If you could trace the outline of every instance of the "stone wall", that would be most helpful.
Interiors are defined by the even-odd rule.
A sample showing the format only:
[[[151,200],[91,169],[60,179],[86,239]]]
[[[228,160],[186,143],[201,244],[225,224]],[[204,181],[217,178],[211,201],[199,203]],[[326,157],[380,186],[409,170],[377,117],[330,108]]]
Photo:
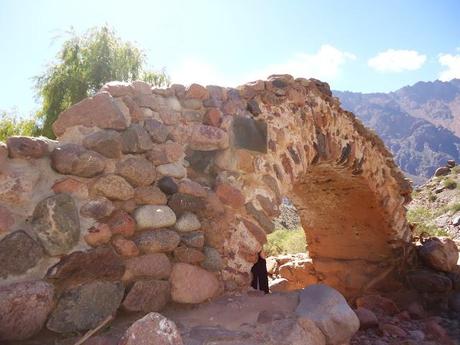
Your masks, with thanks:
[[[299,211],[312,258],[311,282],[325,282],[349,296],[356,295],[370,279],[388,275],[399,261],[411,234],[405,218],[405,204],[409,201],[411,189],[379,138],[363,126],[351,113],[344,111],[325,83],[312,79],[294,79],[288,75],[276,75],[235,89],[193,84],[188,87],[174,85],[166,89],[154,89],[144,82],[108,83],[94,96],[84,100],[62,113],[53,126],[57,141],[41,138],[13,137],[0,147],[0,338],[8,338],[6,331],[11,325],[7,311],[23,321],[15,338],[29,337],[45,325],[52,331],[69,332],[89,329],[121,307],[129,311],[158,311],[170,300],[181,303],[200,303],[222,292],[244,289],[249,285],[251,267],[273,227],[271,220],[278,215],[282,196],[290,197]],[[19,300],[28,301],[12,312],[12,304]],[[32,322],[26,321],[31,309],[35,312]]]

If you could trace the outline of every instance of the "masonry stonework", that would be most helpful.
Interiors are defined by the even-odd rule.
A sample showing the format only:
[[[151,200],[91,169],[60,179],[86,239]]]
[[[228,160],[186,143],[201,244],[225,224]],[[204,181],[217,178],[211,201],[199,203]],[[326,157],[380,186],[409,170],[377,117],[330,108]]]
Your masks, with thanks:
[[[297,207],[305,230],[311,259],[310,283],[323,282],[336,288],[346,296],[358,296],[363,289],[393,283],[411,237],[404,206],[410,199],[411,186],[399,170],[381,140],[350,113],[343,110],[327,84],[313,79],[295,79],[288,75],[272,75],[265,81],[258,81],[235,88],[172,85],[166,89],[156,89],[143,82],[106,84],[96,95],[82,101],[60,114],[53,127],[58,141],[43,138],[11,137],[0,149],[0,339],[29,337],[44,327],[57,332],[70,332],[93,328],[118,308],[130,311],[157,312],[170,301],[182,303],[200,303],[224,292],[246,289],[250,281],[250,270],[273,227],[271,220],[278,215],[282,196],[288,196]],[[10,321],[33,313],[33,323],[16,325]],[[11,309],[12,299],[23,304],[21,308]],[[22,331],[14,333],[12,327]]]

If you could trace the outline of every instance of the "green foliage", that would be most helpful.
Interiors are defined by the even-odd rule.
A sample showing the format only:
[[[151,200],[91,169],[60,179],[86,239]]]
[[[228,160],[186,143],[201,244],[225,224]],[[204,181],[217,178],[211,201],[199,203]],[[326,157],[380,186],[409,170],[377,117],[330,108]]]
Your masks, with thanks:
[[[408,210],[407,214],[407,218],[409,222],[415,225],[414,235],[420,236],[423,232],[431,236],[446,236],[448,235],[446,231],[438,227],[434,224],[434,220],[437,216],[439,211],[438,212],[434,212],[430,210],[423,207],[419,207]]]
[[[457,186],[456,180],[455,182],[454,180],[450,178],[446,178],[443,182],[444,187],[448,189],[455,189]]]
[[[36,119],[32,118],[33,117],[21,119],[17,114],[13,113],[8,113],[4,111],[0,111],[0,141],[6,142],[7,138],[11,136],[19,135],[24,136],[31,136],[35,135],[36,129]]]
[[[460,203],[456,203],[452,205],[449,205],[449,210],[454,214],[459,211],[460,211]]]
[[[435,195],[430,191],[428,195],[428,200],[431,202],[433,202],[437,200],[437,196]]]
[[[41,134],[54,139],[54,134],[51,127],[59,113],[88,96],[92,95],[100,89],[106,82],[115,80],[122,81],[144,80],[156,86],[163,86],[169,84],[169,79],[164,71],[158,72],[149,71],[145,69],[146,61],[145,53],[131,43],[123,41],[108,27],[92,29],[80,36],[74,33],[70,33],[70,38],[65,41],[57,57],[57,61],[48,68],[45,73],[35,78],[37,94],[43,101],[43,105],[37,116],[43,120]]]
[[[273,232],[267,236],[267,242],[264,247],[264,250],[267,256],[273,256],[282,254],[306,252],[306,241],[305,234],[302,228],[298,228],[300,229],[294,230],[278,229]]]

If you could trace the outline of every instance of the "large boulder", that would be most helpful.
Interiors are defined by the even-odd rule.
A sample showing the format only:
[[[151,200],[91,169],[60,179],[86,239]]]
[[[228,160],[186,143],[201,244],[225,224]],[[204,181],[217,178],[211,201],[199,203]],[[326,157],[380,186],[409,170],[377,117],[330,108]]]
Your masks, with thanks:
[[[7,340],[22,340],[31,337],[40,331],[44,325],[46,320],[54,305],[54,286],[43,281],[32,281],[30,282],[24,282],[16,283],[0,287],[0,341]]]
[[[43,256],[44,255],[43,248],[25,232],[21,230],[12,233],[3,238],[0,242],[0,277],[3,278],[12,275],[18,275],[26,272],[30,268],[34,267]]]
[[[58,302],[47,323],[47,328],[54,332],[63,333],[76,332],[83,331],[94,328],[109,316],[114,314],[118,308],[124,295],[124,286],[119,282],[94,281],[89,283],[78,286],[68,290],[63,293]]]
[[[454,241],[449,238],[445,237],[432,237],[424,242],[422,246],[419,249],[419,254],[422,259],[426,265],[434,269],[442,271],[449,272],[453,271],[457,264],[459,256],[459,250],[456,245]]]
[[[451,279],[445,275],[441,273],[429,270],[419,269],[407,273],[406,278],[409,286],[418,291],[424,293],[445,293],[451,290],[453,285]]]
[[[154,230],[146,230],[134,237],[134,241],[139,249],[143,253],[156,253],[171,252],[179,245],[180,241],[180,236],[174,231],[167,229],[156,229]]]
[[[38,159],[43,157],[49,153],[48,149],[48,145],[44,139],[34,137],[16,136],[8,137],[7,144],[10,158],[23,158],[30,159],[28,158]]]
[[[219,289],[219,283],[215,275],[199,267],[185,263],[176,263],[173,267],[170,278],[171,286],[171,292],[172,300],[179,303],[201,303],[216,296]]]
[[[152,312],[132,324],[126,331],[118,345],[183,345],[182,339],[178,330],[174,322],[157,313]]]
[[[299,295],[300,301],[295,311],[299,320],[306,319],[313,321],[326,337],[326,344],[337,345],[348,342],[354,334],[358,331],[360,324],[359,319],[347,303],[344,297],[336,290],[324,284],[314,284],[302,290]]]
[[[77,251],[62,257],[59,262],[50,268],[45,277],[57,285],[72,285],[97,279],[111,280],[116,281],[120,280],[124,274],[125,270],[123,260],[116,254],[112,248],[106,246],[84,251]]]
[[[87,127],[97,127],[107,129],[124,130],[129,124],[129,110],[122,102],[115,99],[108,92],[101,92],[92,97],[86,98],[58,115],[58,119],[54,123],[52,127],[56,136],[61,136],[67,128],[79,125]]]
[[[136,257],[130,258],[125,261],[125,265],[126,269],[123,277],[123,281],[130,281],[138,279],[143,277],[150,279],[168,279],[171,273],[172,267],[171,263],[167,255],[163,253],[156,253],[150,254],[143,255]]]
[[[122,306],[129,311],[137,311],[150,312],[159,311],[164,308],[170,299],[170,285],[168,281],[156,280],[142,280],[140,281],[136,281],[124,300]]]
[[[52,256],[62,255],[69,251],[78,242],[80,234],[80,225],[78,211],[73,199],[67,194],[57,194],[44,199],[37,204],[33,213],[32,222],[33,229],[36,233],[38,238],[48,254]]]
[[[146,205],[140,207],[136,209],[134,216],[136,220],[139,229],[154,228],[159,228],[171,226],[176,223],[176,216],[170,207],[162,205]]]
[[[97,175],[103,172],[105,168],[105,158],[97,152],[91,150],[87,150],[82,146],[74,144],[66,144],[56,148],[51,154],[51,165],[53,169],[62,174],[68,175],[72,175],[89,178]]]

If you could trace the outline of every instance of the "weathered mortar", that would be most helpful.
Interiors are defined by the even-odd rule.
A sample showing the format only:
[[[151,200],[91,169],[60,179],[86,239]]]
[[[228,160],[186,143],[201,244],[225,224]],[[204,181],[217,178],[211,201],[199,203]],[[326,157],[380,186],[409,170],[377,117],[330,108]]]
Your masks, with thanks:
[[[128,290],[138,280],[170,281],[173,301],[194,303],[202,301],[219,292],[247,288],[250,279],[249,272],[272,227],[271,219],[277,216],[282,195],[292,199],[300,213],[313,260],[312,281],[323,281],[349,296],[357,294],[367,282],[391,269],[400,258],[400,248],[410,242],[411,234],[405,218],[405,204],[409,201],[411,189],[380,139],[360,123],[352,114],[341,109],[338,100],[332,96],[327,84],[313,79],[294,79],[288,75],[276,75],[235,89],[193,84],[188,87],[174,85],[166,89],[153,89],[143,82],[106,84],[96,96],[82,101],[61,114],[53,127],[59,141],[25,138],[9,138],[7,148],[0,146],[0,236],[1,258],[8,261],[7,267],[0,270],[0,285],[7,286],[15,282],[43,279],[55,285],[59,311],[64,308],[65,294],[97,281],[122,282]],[[26,249],[8,235],[23,229],[35,242]],[[170,299],[170,284],[154,283],[164,301],[161,307]],[[197,291],[188,291],[191,283],[180,278],[178,271],[198,277]],[[79,215],[73,222],[58,212],[68,212],[73,202]],[[130,302],[122,304],[131,311],[137,309],[133,296],[128,294]],[[24,259],[31,247],[42,254]],[[74,239],[75,222],[79,223],[79,240]],[[69,194],[64,208],[59,193]],[[119,285],[107,288],[119,293]],[[52,330],[62,329],[53,321]]]

